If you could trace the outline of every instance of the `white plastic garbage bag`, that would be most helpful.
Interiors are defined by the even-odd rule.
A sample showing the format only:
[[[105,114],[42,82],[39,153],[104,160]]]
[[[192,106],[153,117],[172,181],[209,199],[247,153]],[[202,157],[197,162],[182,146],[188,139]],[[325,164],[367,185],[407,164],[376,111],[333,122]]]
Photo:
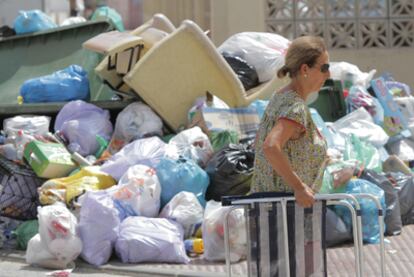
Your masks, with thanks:
[[[202,223],[204,210],[197,198],[192,192],[182,191],[175,195],[164,207],[159,215],[160,218],[166,218],[177,222],[181,224],[184,229],[184,238],[188,238],[193,235],[193,231],[195,230],[197,225]]]
[[[332,139],[332,145],[328,145],[329,148],[332,148],[339,151],[341,154],[344,150],[345,152],[346,144],[346,135],[343,134],[337,131],[334,127],[332,122],[325,122],[326,127],[329,134]]]
[[[144,165],[135,165],[130,167],[120,180],[117,186],[112,187],[108,191],[112,197],[115,205],[119,212],[121,220],[129,216],[134,216],[157,217],[159,213],[161,188],[159,181],[154,169]]]
[[[125,173],[130,166],[138,164],[143,164],[148,166],[152,168],[156,168],[156,166],[164,155],[165,151],[165,143],[157,137],[152,137],[150,138],[140,139],[132,142],[122,148],[122,150],[117,153],[102,165],[101,171],[105,172],[111,175],[115,180],[119,181],[120,179]]]
[[[26,261],[28,264],[41,266],[42,267],[53,269],[63,269],[67,267],[66,261],[58,260],[53,254],[49,252],[48,248],[45,242],[41,240],[40,234],[37,234],[29,240],[27,249],[26,254]]]
[[[105,264],[109,259],[111,257],[113,246],[118,236],[118,233],[120,222],[118,211],[115,207],[112,199],[107,191],[99,191],[93,192],[89,191],[83,196],[80,214],[80,219],[78,227],[78,231],[83,243],[83,247],[81,255],[82,258],[89,263],[97,266]]]
[[[77,24],[88,21],[83,17],[81,16],[77,16],[75,17],[70,17],[64,20],[60,25],[61,26],[66,26],[74,24]]]
[[[27,261],[30,263],[47,266],[53,261],[57,261],[57,264],[64,265],[59,267],[63,268],[76,259],[81,252],[82,248],[82,242],[76,233],[77,218],[63,205],[65,204],[57,203],[49,206],[38,207],[39,229],[39,238],[34,238],[32,243],[29,242],[27,253]],[[36,255],[36,252],[42,253],[42,255]],[[50,267],[55,268],[52,264]]]
[[[75,216],[68,210],[64,204],[60,203],[56,203],[56,204],[38,207],[39,233],[41,235],[42,241],[43,239],[49,248],[53,240],[58,239],[65,239],[71,236],[76,235],[76,228],[77,220]]]
[[[225,213],[229,210],[230,207],[222,207],[220,202],[211,200],[207,202],[205,210],[204,219],[202,227],[202,233],[204,244],[204,259],[211,261],[225,261],[224,230]],[[244,210],[238,209],[232,212],[229,217],[229,238],[231,253],[230,258],[232,262],[237,262],[245,256],[246,252],[246,236],[245,225]]]
[[[410,161],[414,160],[414,139],[412,138],[405,138],[407,139],[402,139],[388,144],[387,147],[390,154],[394,154],[399,157],[402,161]]]
[[[212,156],[214,152],[209,139],[207,135],[203,133],[200,127],[197,126],[192,128],[184,130],[172,138],[169,142],[166,148],[166,156],[172,159],[178,160],[180,156],[193,160],[196,163],[201,167],[205,167],[207,163]]]
[[[410,124],[414,122],[414,97],[394,97],[394,101],[396,102],[400,109],[403,115],[407,120]]]
[[[284,64],[284,59],[285,53],[290,43],[289,40],[279,35],[271,33],[251,32],[243,32],[234,35],[227,39],[223,44],[218,47],[219,53],[227,53],[233,56],[237,56],[245,60],[250,65],[256,69],[260,82],[265,82],[273,78],[276,74],[277,70],[281,68]]]
[[[120,227],[119,237],[116,242],[115,247],[116,252],[122,262],[127,263],[154,262],[181,263],[188,263],[189,259],[186,254],[183,239],[183,232],[180,225],[167,219],[161,218],[129,217],[123,221]]]
[[[125,145],[134,140],[156,135],[162,136],[163,134],[162,129],[163,125],[162,121],[157,114],[154,113],[150,107],[140,102],[135,102],[130,104],[119,113],[116,119],[115,129],[108,148],[109,152],[113,154],[120,150]]]
[[[332,127],[340,133],[347,135],[353,134],[357,136],[358,138],[363,139],[371,143],[378,148],[383,146],[388,142],[389,136],[385,132],[383,128],[375,124],[371,116],[365,109],[362,107],[348,114],[333,123]]]
[[[353,77],[353,85],[360,85],[367,89],[370,85],[370,82],[377,71],[374,69],[367,73],[362,71],[355,65],[350,63],[344,62],[330,62],[330,72],[331,78],[335,80],[339,80],[343,81],[347,79],[347,74],[351,74]]]
[[[41,135],[46,134],[49,130],[50,121],[50,117],[46,116],[16,116],[14,117],[5,119],[3,123],[3,129],[6,135],[9,136],[17,135],[19,130],[24,130],[25,133],[33,135]]]

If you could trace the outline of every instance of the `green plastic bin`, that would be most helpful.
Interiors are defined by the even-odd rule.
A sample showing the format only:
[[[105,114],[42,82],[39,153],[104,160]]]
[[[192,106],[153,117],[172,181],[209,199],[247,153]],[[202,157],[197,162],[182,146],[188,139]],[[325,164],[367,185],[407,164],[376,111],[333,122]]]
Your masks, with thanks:
[[[341,81],[336,80],[328,79],[323,86],[319,92],[317,100],[308,106],[316,109],[325,122],[333,122],[346,115],[346,106],[343,93]]]
[[[107,85],[103,84],[93,70],[101,60],[102,56],[96,53],[82,48],[82,43],[91,38],[101,33],[113,30],[115,28],[107,21],[89,21],[83,23],[57,28],[31,34],[16,36],[0,40],[0,93],[1,97],[0,106],[0,119],[19,114],[37,114],[54,115],[61,109],[66,102],[62,102],[27,104],[18,105],[17,100],[21,86],[26,80],[37,77],[47,75],[64,68],[72,64],[77,64],[83,67],[88,73],[91,97],[90,102],[105,109],[122,109],[127,103],[123,101],[111,101],[115,94]]]

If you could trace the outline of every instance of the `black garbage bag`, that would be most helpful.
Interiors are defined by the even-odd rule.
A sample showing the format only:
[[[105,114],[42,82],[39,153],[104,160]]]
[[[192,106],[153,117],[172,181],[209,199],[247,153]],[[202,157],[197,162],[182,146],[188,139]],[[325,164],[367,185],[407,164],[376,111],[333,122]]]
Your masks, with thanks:
[[[250,65],[243,59],[237,56],[233,56],[227,53],[222,53],[222,55],[236,74],[246,90],[248,90],[259,85],[259,82],[258,75],[255,68]]]
[[[402,228],[402,224],[400,208],[400,202],[398,192],[398,190],[394,188],[394,186],[385,174],[378,173],[372,170],[364,170],[359,178],[364,179],[373,183],[379,187],[384,190],[385,195],[386,210],[384,219],[386,227],[385,234],[388,235],[400,235]]]
[[[6,25],[2,25],[4,26],[0,26],[0,37],[6,38],[8,37],[15,36],[16,34],[15,30],[12,28]]]
[[[335,212],[328,208],[326,210],[326,215],[325,234],[326,244],[328,247],[347,242],[352,240],[352,238],[351,231],[347,229],[346,225],[345,224],[342,220]]]
[[[215,153],[208,163],[205,169],[210,178],[210,183],[206,193],[206,200],[210,200],[221,201],[221,196],[230,195],[242,195],[246,194],[250,191],[251,177],[252,179],[255,152],[251,144],[247,143],[245,144],[230,144],[226,147],[222,148],[219,152]]]
[[[401,220],[403,225],[414,224],[414,185],[413,176],[406,175],[402,173],[396,173],[387,173],[387,177],[394,183],[394,186],[398,193],[400,205]]]

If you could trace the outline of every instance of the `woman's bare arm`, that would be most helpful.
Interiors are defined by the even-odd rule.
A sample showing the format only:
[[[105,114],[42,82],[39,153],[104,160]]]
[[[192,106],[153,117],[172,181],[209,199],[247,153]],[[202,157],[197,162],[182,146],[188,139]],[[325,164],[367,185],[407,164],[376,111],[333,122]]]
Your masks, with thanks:
[[[295,192],[296,201],[301,205],[305,207],[311,206],[314,202],[313,192],[306,183],[305,185],[293,170],[287,157],[283,151],[283,148],[289,139],[297,139],[302,135],[303,127],[292,121],[285,119],[279,119],[266,138],[263,145],[264,154],[266,158],[278,175],[282,177],[285,181]]]

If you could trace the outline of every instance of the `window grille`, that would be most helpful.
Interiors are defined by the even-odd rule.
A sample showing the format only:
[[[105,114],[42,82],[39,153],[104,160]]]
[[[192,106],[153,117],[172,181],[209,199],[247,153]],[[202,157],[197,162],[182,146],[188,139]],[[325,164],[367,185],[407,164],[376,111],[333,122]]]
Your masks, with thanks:
[[[329,47],[334,49],[345,48],[389,48],[412,47],[414,43],[414,0],[266,0],[266,27],[268,32],[274,32],[291,39],[298,36],[307,34],[323,36]]]

